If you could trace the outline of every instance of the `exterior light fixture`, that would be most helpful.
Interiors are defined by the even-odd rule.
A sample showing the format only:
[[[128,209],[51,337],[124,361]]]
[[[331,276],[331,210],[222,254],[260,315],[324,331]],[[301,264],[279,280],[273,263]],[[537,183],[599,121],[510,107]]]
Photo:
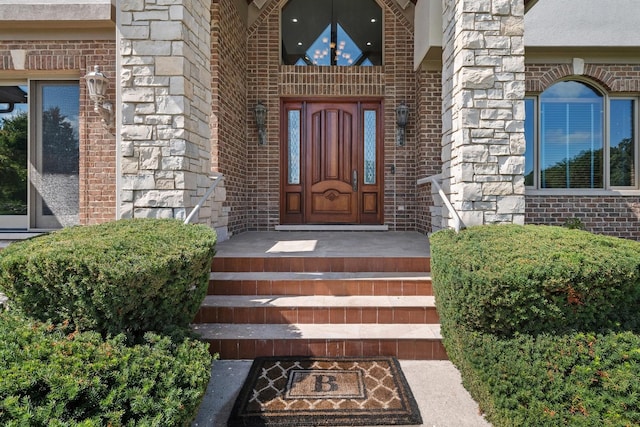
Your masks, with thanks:
[[[397,127],[396,144],[399,146],[405,146],[406,127],[408,120],[409,112],[409,108],[404,100],[396,108],[396,119]]]
[[[93,71],[88,73],[85,76],[86,83],[90,98],[94,103],[94,111],[100,115],[102,119],[102,123],[105,129],[111,132],[115,126],[114,125],[114,116],[113,105],[109,102],[105,102],[105,99],[109,81],[107,77],[100,71],[100,67],[96,65]]]
[[[258,130],[258,141],[259,145],[265,145],[267,141],[266,140],[266,121],[267,109],[262,102],[263,101],[258,101],[258,102],[254,109],[256,123]]]

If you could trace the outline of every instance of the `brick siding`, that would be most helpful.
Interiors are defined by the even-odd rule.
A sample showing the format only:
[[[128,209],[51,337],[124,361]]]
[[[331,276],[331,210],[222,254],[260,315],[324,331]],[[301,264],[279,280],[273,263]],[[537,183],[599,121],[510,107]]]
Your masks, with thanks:
[[[416,120],[418,143],[416,150],[417,163],[416,167],[417,179],[441,173],[442,164],[441,159],[442,121],[441,111],[442,107],[441,93],[442,93],[441,71],[429,71],[421,69],[417,71],[417,104],[418,116]],[[416,215],[416,229],[424,233],[432,232],[430,208],[435,205],[431,192],[430,183],[417,188],[416,195],[417,208]]]
[[[212,130],[212,169],[225,175],[226,200],[222,208],[229,211],[228,230],[232,235],[247,230],[247,155],[246,140],[247,130],[246,121],[247,113],[246,90],[246,25],[240,16],[232,0],[213,0],[212,5]]]
[[[526,224],[539,224],[561,226],[569,219],[578,218],[585,226],[586,230],[596,233],[631,239],[640,240],[640,196],[526,196]]]

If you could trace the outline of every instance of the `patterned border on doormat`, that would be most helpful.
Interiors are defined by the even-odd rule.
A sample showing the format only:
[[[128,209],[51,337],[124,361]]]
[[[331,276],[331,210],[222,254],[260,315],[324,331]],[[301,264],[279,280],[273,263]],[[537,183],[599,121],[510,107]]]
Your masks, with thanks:
[[[275,426],[353,426],[422,424],[421,415],[412,393],[396,359],[392,357],[264,357],[255,359],[246,380],[234,405],[227,426],[234,427]]]

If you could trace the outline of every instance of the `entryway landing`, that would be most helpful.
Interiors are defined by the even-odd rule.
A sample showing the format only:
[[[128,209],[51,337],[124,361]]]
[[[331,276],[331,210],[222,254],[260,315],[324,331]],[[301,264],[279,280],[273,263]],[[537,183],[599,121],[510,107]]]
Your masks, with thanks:
[[[213,262],[208,293],[194,322],[194,328],[210,345],[210,350],[224,359],[251,359],[260,356],[392,356],[404,359],[447,359],[441,340],[440,328],[431,281],[428,236],[414,232],[246,232],[219,244]]]
[[[320,231],[286,232],[273,231],[269,232],[245,232],[234,236],[229,240],[219,243],[216,247],[216,258],[229,257],[340,257],[348,258],[359,257],[407,258],[420,257],[429,257],[430,250],[427,236],[418,232],[408,231],[366,232],[340,231]]]

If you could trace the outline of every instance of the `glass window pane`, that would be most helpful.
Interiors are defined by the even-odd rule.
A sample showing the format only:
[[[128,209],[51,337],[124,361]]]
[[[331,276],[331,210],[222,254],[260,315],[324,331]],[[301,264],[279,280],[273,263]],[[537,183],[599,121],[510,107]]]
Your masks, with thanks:
[[[535,143],[535,99],[531,98],[525,98],[525,138],[526,143],[525,154],[525,186],[531,186],[535,185],[534,180],[534,163],[535,149],[534,151]]]
[[[610,185],[616,187],[636,187],[636,168],[634,116],[635,116],[635,102],[632,100],[612,100],[610,104]]]
[[[301,132],[300,125],[300,110],[290,110],[288,113],[288,184],[300,184],[300,161],[301,163],[300,136]]]
[[[376,119],[377,119],[375,110],[365,110],[364,113],[364,184],[376,184],[376,141],[377,137],[376,134],[377,128]]]
[[[541,113],[540,160],[541,188],[603,188],[603,97],[590,87],[582,83],[568,81],[555,84],[541,95]]]
[[[350,66],[355,65],[365,66],[382,65],[382,10],[375,0],[290,0],[282,10],[282,56],[284,65]]]
[[[41,111],[39,111],[40,129],[39,141],[37,145],[38,173],[32,180],[38,197],[37,227],[49,227],[74,225],[78,223],[79,214],[79,87],[77,83],[69,84],[41,84]]]
[[[0,229],[27,228],[27,193],[28,181],[27,168],[28,138],[27,86],[0,86]]]

